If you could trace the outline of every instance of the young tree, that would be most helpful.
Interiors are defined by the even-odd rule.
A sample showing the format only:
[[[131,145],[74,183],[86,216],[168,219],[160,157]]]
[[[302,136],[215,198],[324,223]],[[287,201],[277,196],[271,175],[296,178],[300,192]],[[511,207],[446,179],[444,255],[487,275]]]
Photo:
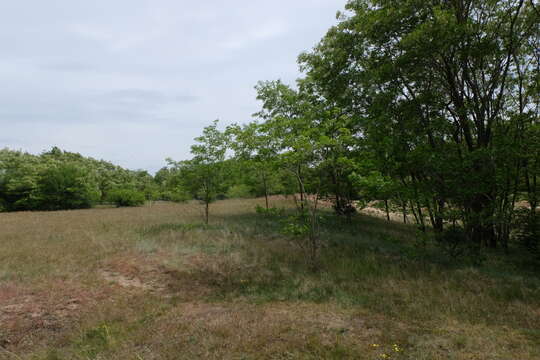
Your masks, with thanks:
[[[193,156],[191,160],[180,163],[180,168],[184,170],[189,179],[191,188],[197,190],[197,196],[203,201],[205,208],[205,222],[209,224],[209,212],[210,204],[215,201],[218,194],[225,191],[225,185],[224,177],[226,169],[224,163],[229,141],[225,132],[221,132],[218,128],[218,120],[215,120],[211,125],[204,128],[203,133],[200,137],[195,138],[196,144],[191,147],[191,152]]]
[[[243,126],[235,125],[228,127],[227,131],[230,135],[231,139],[231,148],[234,150],[236,158],[249,169],[254,171],[256,179],[258,178],[264,193],[266,209],[269,209],[269,195],[273,174],[278,168],[276,164],[278,156],[277,151],[277,139],[273,138],[266,133],[263,126],[255,121]]]

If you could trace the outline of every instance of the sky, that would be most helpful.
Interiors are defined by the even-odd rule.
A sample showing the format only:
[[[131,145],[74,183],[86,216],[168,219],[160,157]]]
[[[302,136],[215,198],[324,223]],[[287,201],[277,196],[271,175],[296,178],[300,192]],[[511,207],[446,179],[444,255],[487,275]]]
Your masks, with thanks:
[[[291,84],[300,76],[296,60],[300,52],[311,49],[336,22],[335,14],[345,6],[345,0],[201,0],[100,0],[84,1],[62,0],[0,1],[0,147],[39,153],[54,146],[99,159],[104,159],[131,169],[145,169],[153,172],[164,166],[166,157],[181,160],[190,158],[189,150],[194,138],[215,119],[220,119],[220,125],[249,122],[260,108],[254,88],[258,80],[281,80]]]

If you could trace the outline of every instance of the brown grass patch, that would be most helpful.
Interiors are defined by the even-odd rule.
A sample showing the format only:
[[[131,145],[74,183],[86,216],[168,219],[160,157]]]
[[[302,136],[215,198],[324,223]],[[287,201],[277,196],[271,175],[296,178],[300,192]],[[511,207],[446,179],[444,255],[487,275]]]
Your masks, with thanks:
[[[1,284],[0,289],[0,320],[0,346],[9,349],[31,349],[41,343],[51,341],[67,331],[101,301],[109,297],[111,292],[109,288],[91,289],[83,288],[78,284],[59,280],[47,284],[47,287],[31,288],[13,284]]]
[[[304,303],[284,303],[261,305],[245,303],[214,304],[189,302],[179,305],[159,322],[158,328],[151,330],[155,336],[146,345],[149,353],[159,352],[167,354],[177,353],[181,359],[194,358],[237,359],[242,357],[275,359],[286,358],[296,358],[301,354],[311,354],[310,358],[325,358],[334,351],[343,351],[344,358],[357,358],[362,354],[375,354],[375,349],[370,345],[379,341],[380,331],[370,326],[368,321],[352,311],[346,311],[330,304],[320,305]],[[161,334],[175,334],[165,339]]]

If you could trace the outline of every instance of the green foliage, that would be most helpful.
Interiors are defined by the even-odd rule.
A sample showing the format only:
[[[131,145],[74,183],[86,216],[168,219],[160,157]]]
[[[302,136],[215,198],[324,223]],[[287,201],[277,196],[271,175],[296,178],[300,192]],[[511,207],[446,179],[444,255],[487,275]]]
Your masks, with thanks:
[[[78,341],[77,346],[79,350],[82,355],[89,359],[94,359],[98,358],[99,354],[107,350],[114,343],[114,339],[112,335],[111,328],[106,323],[97,327],[86,330]]]
[[[464,255],[467,250],[467,246],[471,246],[467,240],[467,235],[463,228],[457,226],[453,226],[435,235],[435,239],[444,252],[453,258],[455,258]]]
[[[285,213],[285,209],[283,208],[272,207],[268,208],[268,209],[259,205],[257,205],[255,209],[256,213],[260,215],[263,215],[271,217],[280,217],[284,215]]]
[[[88,208],[108,200],[113,192],[120,188],[134,189],[142,194],[145,199],[157,199],[159,195],[159,186],[148,172],[127,170],[105,161],[84,157],[80,154],[63,151],[56,147],[37,156],[7,149],[0,150],[0,211],[39,210],[56,210]]]
[[[293,238],[302,240],[309,235],[310,229],[309,225],[306,221],[307,213],[302,215],[296,215],[287,217],[282,223],[283,225],[282,229],[282,233],[285,235]]]
[[[531,1],[472,1],[466,8],[455,2],[440,3],[411,1],[372,1],[349,1],[339,21],[313,50],[300,56],[301,67],[306,73],[305,81],[310,82],[319,96],[318,101],[339,105],[357,124],[357,131],[351,131],[362,151],[362,157],[356,162],[352,180],[359,194],[380,200],[391,199],[412,211],[418,224],[423,228],[428,220],[437,232],[444,231],[445,221],[462,222],[468,240],[481,247],[508,244],[515,199],[525,193],[533,209],[538,205],[538,141],[534,141],[538,119],[538,42],[540,27],[531,24],[538,23],[538,10]]]
[[[115,189],[109,192],[108,199],[109,202],[114,203],[118,207],[135,207],[144,205],[146,199],[144,193],[133,189],[119,188],[120,189]]]
[[[225,161],[226,151],[229,143],[228,134],[218,129],[218,119],[209,126],[205,127],[203,134],[194,140],[198,143],[192,146],[191,151],[194,157],[190,160],[175,162],[169,158],[169,165],[173,168],[173,172],[179,175],[179,181],[185,189],[191,193],[193,197],[200,200],[205,206],[205,222],[209,223],[209,205],[224,194],[227,188],[225,179],[225,175],[227,170]]]
[[[183,186],[178,186],[169,190],[166,190],[162,193],[161,198],[163,200],[175,202],[180,203],[186,202],[194,198],[189,193]]]
[[[311,198],[330,200],[337,214],[346,216],[349,223],[359,204],[381,203],[390,222],[392,212],[401,211],[404,222],[414,221],[422,232],[434,230],[440,251],[454,258],[467,254],[477,258],[481,248],[502,246],[508,248],[511,234],[517,230],[524,234],[531,231],[514,223],[517,199],[525,198],[532,209],[537,209],[540,172],[538,65],[538,10],[533,2],[507,0],[499,2],[484,0],[462,6],[457,2],[440,3],[413,1],[350,0],[332,28],[312,51],[301,54],[299,60],[304,76],[293,86],[278,81],[260,81],[255,88],[262,107],[255,115],[257,120],[244,125],[230,125],[224,133],[217,130],[217,122],[205,129],[192,148],[193,159],[176,164],[172,171],[193,195],[208,205],[229,189],[229,197],[244,196],[243,192],[266,196],[266,209],[270,208],[269,195],[276,192],[295,195],[299,219],[312,219],[302,225],[291,221],[290,234],[307,234],[316,243],[317,205]],[[232,150],[234,158],[226,160],[227,148]],[[165,179],[169,176],[164,170],[159,177]],[[531,219],[538,218],[534,210]]]
[[[187,232],[197,230],[211,230],[222,229],[217,226],[211,226],[206,224],[198,223],[167,223],[154,226],[147,227],[142,230],[141,233],[144,236],[156,236],[164,232]]]
[[[47,210],[80,209],[92,207],[100,199],[100,192],[96,181],[86,173],[85,169],[75,164],[64,163],[56,166],[49,167],[40,172],[37,182],[35,205],[36,209]]]
[[[249,198],[253,196],[251,188],[247,185],[243,184],[237,184],[239,185],[234,185],[229,188],[226,194],[227,198]]]

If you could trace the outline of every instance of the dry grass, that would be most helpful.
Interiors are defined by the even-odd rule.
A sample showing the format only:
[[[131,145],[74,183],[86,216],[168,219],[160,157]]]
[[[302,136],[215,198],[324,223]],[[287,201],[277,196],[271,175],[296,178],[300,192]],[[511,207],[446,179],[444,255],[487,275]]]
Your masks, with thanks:
[[[538,278],[515,269],[495,255],[483,268],[441,265],[427,255],[420,260],[413,245],[415,233],[410,227],[359,216],[351,226],[330,219],[322,233],[326,245],[321,258],[321,272],[310,273],[300,251],[280,236],[275,220],[254,215],[254,206],[263,200],[229,200],[213,204],[211,226],[203,226],[201,207],[194,203],[182,204],[157,203],[140,208],[104,209],[43,213],[0,213],[0,359],[305,359],[493,359],[540,359],[540,287]],[[274,198],[278,206],[291,206],[286,199]]]

